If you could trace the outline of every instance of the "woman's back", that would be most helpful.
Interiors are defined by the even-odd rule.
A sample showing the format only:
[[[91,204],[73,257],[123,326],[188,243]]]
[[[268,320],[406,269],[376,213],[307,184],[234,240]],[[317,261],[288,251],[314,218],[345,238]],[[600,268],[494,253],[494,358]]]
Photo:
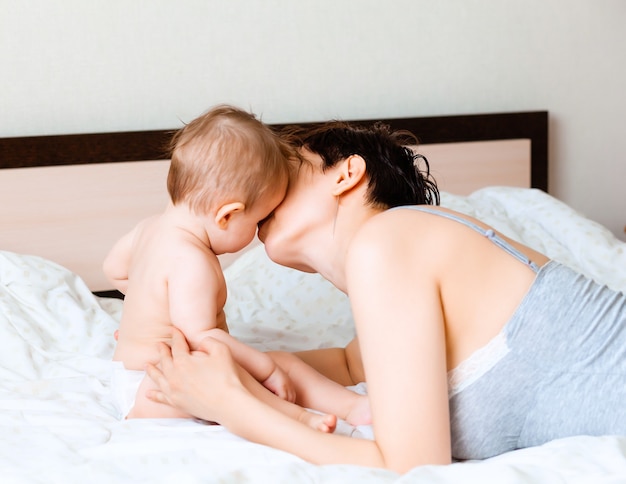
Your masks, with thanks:
[[[417,236],[418,229],[426,241],[415,242],[419,250],[441,264],[440,291],[443,310],[445,316],[452,445],[452,456],[461,459],[485,458],[519,448],[538,445],[554,439],[574,435],[599,435],[626,432],[626,324],[626,296],[602,286],[546,257],[500,236],[483,225],[454,212],[436,208],[416,206],[410,208],[434,219],[412,223],[405,219],[401,225],[410,235]]]
[[[626,434],[626,300],[626,296],[599,285],[559,263],[552,261],[541,269],[534,284],[513,317],[506,325],[492,350],[492,357],[475,363],[475,371],[450,390],[450,409],[453,456],[457,458],[485,458],[515,449],[538,445],[559,438],[576,435]]]

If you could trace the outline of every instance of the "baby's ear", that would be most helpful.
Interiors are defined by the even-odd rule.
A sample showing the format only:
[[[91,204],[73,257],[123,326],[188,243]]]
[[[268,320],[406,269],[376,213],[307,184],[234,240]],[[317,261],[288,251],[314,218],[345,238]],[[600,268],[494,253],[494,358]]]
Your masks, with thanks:
[[[245,209],[245,204],[241,202],[232,202],[223,205],[219,207],[216,213],[215,220],[216,225],[221,229],[226,229],[229,222],[234,214],[238,212],[243,212]]]

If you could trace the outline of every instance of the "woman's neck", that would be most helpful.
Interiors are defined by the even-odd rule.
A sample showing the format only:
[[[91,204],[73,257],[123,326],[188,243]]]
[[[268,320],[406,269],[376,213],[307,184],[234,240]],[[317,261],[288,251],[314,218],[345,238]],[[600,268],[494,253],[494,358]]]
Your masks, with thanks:
[[[345,265],[351,242],[362,226],[372,217],[382,211],[368,206],[363,206],[362,202],[354,203],[348,198],[339,201],[337,215],[331,226],[327,228],[326,233],[321,237],[317,249],[313,248],[309,254],[310,264],[322,276],[343,292],[347,292]]]

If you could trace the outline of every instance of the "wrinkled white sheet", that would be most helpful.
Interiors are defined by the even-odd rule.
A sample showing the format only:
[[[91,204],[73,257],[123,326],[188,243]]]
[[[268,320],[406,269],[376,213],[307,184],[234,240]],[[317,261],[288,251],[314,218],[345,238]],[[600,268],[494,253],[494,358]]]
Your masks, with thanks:
[[[391,472],[352,466],[315,466],[289,454],[244,441],[218,426],[209,426],[190,420],[115,420],[108,396],[110,364],[121,301],[94,298],[79,278],[58,265],[36,257],[0,251],[0,483],[148,482],[152,483],[245,482],[332,482],[526,483],[626,483],[626,437],[575,437],[552,442],[543,446],[510,453],[484,461],[417,468],[402,477]],[[233,335],[259,348],[294,350],[344,344],[354,335],[346,297],[317,275],[305,274],[279,267],[269,261],[260,246],[249,251],[227,269],[229,296],[226,310]],[[622,291],[626,290],[626,246],[604,229],[542,192],[527,189],[487,188],[465,198],[444,194],[442,204],[479,217],[499,230]],[[350,433],[353,429],[342,423],[341,432]],[[358,429],[367,436],[368,428]]]

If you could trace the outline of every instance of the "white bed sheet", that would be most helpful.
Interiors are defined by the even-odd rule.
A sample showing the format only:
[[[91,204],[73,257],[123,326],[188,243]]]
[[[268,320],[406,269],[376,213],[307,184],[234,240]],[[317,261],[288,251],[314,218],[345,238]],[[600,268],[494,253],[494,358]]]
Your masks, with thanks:
[[[148,420],[116,421],[108,396],[110,361],[114,343],[112,335],[118,324],[122,301],[95,298],[79,278],[60,266],[36,257],[0,251],[0,483],[147,482],[156,483],[239,482],[331,482],[528,483],[626,483],[626,437],[575,437],[555,441],[540,447],[521,450],[483,461],[417,468],[402,476],[390,472],[354,466],[315,466],[289,454],[245,441],[218,426],[209,426],[190,420]],[[226,309],[233,335],[263,350],[272,349],[296,350],[345,344],[354,335],[347,298],[317,275],[305,274],[276,266],[258,246],[245,254],[226,270],[230,293]],[[604,229],[543,192],[527,189],[487,188],[465,197],[443,194],[443,205],[480,217],[499,230],[556,258],[619,290],[626,291],[626,246]],[[350,433],[353,429],[343,422],[340,431]],[[366,436],[369,428],[361,428],[361,434]]]

